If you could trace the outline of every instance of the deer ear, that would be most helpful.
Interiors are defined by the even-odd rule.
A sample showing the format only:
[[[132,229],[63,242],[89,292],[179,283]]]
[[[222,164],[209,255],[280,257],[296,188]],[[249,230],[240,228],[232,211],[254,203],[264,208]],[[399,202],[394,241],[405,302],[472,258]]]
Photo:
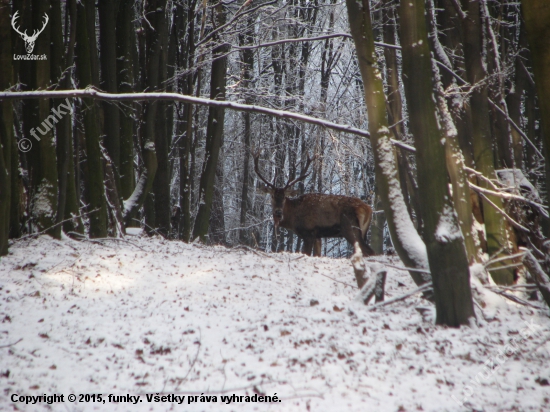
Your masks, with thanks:
[[[301,192],[297,189],[289,189],[285,190],[285,197],[295,197],[299,195],[300,193]]]
[[[260,185],[261,186],[257,189],[262,193],[267,194],[273,194],[273,189],[265,185]]]

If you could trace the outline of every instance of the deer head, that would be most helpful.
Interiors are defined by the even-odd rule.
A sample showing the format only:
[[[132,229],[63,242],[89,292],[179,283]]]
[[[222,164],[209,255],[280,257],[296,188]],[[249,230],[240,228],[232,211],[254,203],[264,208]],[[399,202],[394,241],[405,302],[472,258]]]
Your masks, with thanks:
[[[42,28],[39,30],[34,30],[33,35],[29,37],[26,32],[21,32],[19,28],[16,25],[16,21],[18,17],[18,10],[13,16],[11,22],[13,28],[21,37],[24,41],[26,50],[28,54],[31,54],[34,48],[36,40],[38,36],[45,28],[49,20],[49,19],[46,13],[44,15],[44,22]]]
[[[266,185],[262,187],[262,191],[269,194],[271,198],[273,217],[276,229],[279,225],[280,221],[284,218],[283,214],[285,198],[289,197],[293,197],[299,194],[299,191],[291,188],[296,183],[305,179],[309,175],[307,172],[310,165],[313,159],[308,156],[307,162],[301,175],[293,180],[288,179],[288,180],[284,187],[277,187],[262,176],[259,170],[258,164],[259,156],[259,151],[257,151],[252,153],[254,160],[254,168],[257,175]]]

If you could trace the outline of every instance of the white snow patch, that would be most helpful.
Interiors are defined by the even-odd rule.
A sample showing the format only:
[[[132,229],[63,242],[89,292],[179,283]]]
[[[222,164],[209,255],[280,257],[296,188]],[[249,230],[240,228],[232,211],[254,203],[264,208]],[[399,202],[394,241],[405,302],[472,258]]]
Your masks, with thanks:
[[[370,411],[422,410],[427,411],[502,410],[540,411],[548,406],[549,388],[539,383],[549,379],[550,352],[548,311],[539,311],[496,298],[497,304],[488,299],[481,310],[487,320],[482,327],[454,329],[433,326],[414,308],[432,306],[417,295],[370,312],[353,300],[358,292],[349,259],[311,258],[296,254],[266,254],[256,251],[205,246],[134,236],[129,241],[78,242],[67,238],[60,241],[45,237],[16,241],[0,264],[0,400],[0,410],[147,411],[151,410],[220,411]],[[92,394],[141,396],[138,404],[79,402],[70,405],[66,398],[70,394]],[[525,330],[527,321],[538,331],[523,342],[518,351],[503,355],[501,367],[485,379],[486,362],[496,357]],[[407,272],[389,268],[386,289],[387,298],[399,296],[415,288]],[[54,394],[65,394],[65,404],[14,404],[10,396]],[[281,403],[221,403],[221,395],[253,396],[255,392],[279,396]],[[198,395],[194,403],[147,402],[146,394]],[[403,265],[397,258],[373,257],[366,262],[374,273],[382,264]],[[200,394],[217,396],[217,402],[200,402]],[[466,402],[466,409],[456,402]]]
[[[435,235],[436,240],[441,243],[449,243],[457,239],[462,238],[462,234],[460,228],[458,224],[458,220],[455,211],[449,205],[445,205],[441,214],[440,214],[438,223],[436,228]]]

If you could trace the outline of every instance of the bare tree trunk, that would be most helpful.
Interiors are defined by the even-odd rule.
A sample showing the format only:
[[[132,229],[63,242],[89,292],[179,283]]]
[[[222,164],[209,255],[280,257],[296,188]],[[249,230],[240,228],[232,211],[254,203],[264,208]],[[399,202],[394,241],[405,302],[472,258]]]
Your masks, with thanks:
[[[408,214],[398,179],[393,145],[391,144],[386,113],[386,101],[381,77],[377,67],[370,13],[369,1],[346,0],[351,31],[356,47],[360,71],[362,78],[368,115],[371,144],[374,152],[376,183],[382,200],[387,221],[393,244],[402,261],[407,267],[427,269],[428,265],[427,253],[424,245],[413,225]],[[414,271],[410,271],[411,277],[419,285],[430,281],[430,276]]]
[[[409,111],[410,125],[415,141],[419,192],[421,198],[431,200],[423,204],[423,238],[426,245],[431,274],[434,287],[434,295],[437,315],[435,323],[456,327],[469,324],[471,319],[475,317],[470,286],[469,266],[463,239],[449,193],[444,141],[447,137],[445,131],[439,128],[435,105],[433,100],[434,86],[431,72],[432,65],[426,26],[424,0],[401,0],[400,18],[403,64],[403,76]]]
[[[136,35],[133,23],[135,16],[133,5],[134,0],[121,0],[118,16],[116,33],[117,55],[117,68],[118,90],[122,93],[130,93],[135,91],[134,64],[137,64],[136,57],[137,50],[136,39]],[[118,169],[120,185],[120,196],[124,199],[128,199],[131,195],[135,186],[134,163],[134,138],[135,129],[134,125],[135,121],[135,105],[130,103],[128,106],[122,108],[119,113],[119,119],[120,129],[119,133],[120,145],[120,159]]]
[[[543,137],[543,154],[545,158],[546,184],[546,190],[548,193],[550,186],[550,44],[548,40],[550,39],[550,25],[547,24],[550,20],[550,3],[544,0],[526,0],[522,2],[522,8],[525,25],[532,58],[536,89],[540,110],[540,117],[542,125]],[[545,219],[544,226],[545,233],[548,237],[549,225],[548,219]],[[546,206],[550,203],[547,195]],[[534,106],[530,112],[534,113]]]
[[[8,240],[10,229],[10,210],[12,206],[11,195],[12,197],[12,174],[14,171],[12,164],[13,157],[11,152],[14,147],[13,110],[12,103],[8,101],[2,101],[0,104],[0,256],[8,254]],[[10,0],[0,0],[0,65],[3,69],[0,72],[0,90],[5,90],[12,86],[13,82],[11,41],[11,28],[9,23],[10,9]]]
[[[473,129],[472,137],[475,167],[488,179],[496,179],[491,132],[488,98],[488,88],[485,80],[487,76],[483,62],[483,37],[480,13],[480,0],[462,0],[468,16],[462,19],[464,40],[467,80],[474,88],[471,95],[470,102],[472,111]],[[503,252],[510,253],[512,245],[508,243],[507,225],[501,214],[488,201],[483,200],[482,204],[487,243],[487,252],[491,255]],[[490,272],[495,282],[501,284],[511,284],[514,280],[514,271],[511,267]],[[488,196],[489,200],[500,209],[503,209],[502,199],[495,196]],[[488,187],[488,183],[484,180],[479,183],[484,187]],[[506,265],[511,262],[503,261],[501,265]]]
[[[193,239],[200,237],[202,241],[206,241],[210,220],[216,171],[220,149],[222,141],[225,113],[225,109],[218,107],[211,107],[209,110],[205,154],[205,159],[200,181],[199,194],[199,208],[193,231]],[[210,95],[211,99],[225,100],[226,76],[227,58],[225,55],[227,51],[227,45],[223,44],[214,48],[213,53],[214,60],[212,64],[211,77],[211,88]],[[214,7],[215,18],[218,26],[224,24],[226,19],[226,12],[224,3],[219,3]]]
[[[154,201],[155,227],[164,237],[170,234],[171,221],[170,180],[168,154],[172,136],[167,133],[168,129],[167,120],[169,118],[167,111],[173,108],[168,106],[167,102],[157,102],[156,115],[151,114],[151,119],[154,123],[154,136],[155,144],[158,160],[158,167],[153,186]],[[151,44],[156,49],[158,46],[158,55],[154,52],[150,58],[158,58],[157,79],[151,78],[149,84],[152,88],[154,82],[156,82],[156,87],[162,91],[166,91],[168,48],[168,24],[166,16],[166,10],[167,0],[157,0],[157,3],[151,9],[151,13],[148,13],[149,19],[154,21],[154,27],[157,33],[151,33],[151,38],[154,38]],[[156,76],[153,70],[152,77]]]
[[[243,175],[241,188],[240,205],[240,228],[246,227],[247,221],[247,214],[250,202],[248,190],[252,183],[250,172],[250,156],[252,131],[251,128],[251,117],[250,113],[243,113],[244,130],[243,137],[243,142],[244,156],[243,163]],[[250,105],[253,102],[250,83],[254,69],[254,57],[252,49],[242,50],[241,65],[242,86],[245,102]],[[247,28],[245,32],[239,36],[239,45],[244,46],[253,44],[254,28],[254,20],[250,16],[247,21]],[[248,230],[244,229],[240,229],[239,234],[239,242],[245,244],[250,244]]]
[[[100,237],[107,237],[107,209],[105,195],[105,189],[103,180],[104,176],[101,159],[99,119],[98,108],[93,99],[82,99],[81,110],[85,132],[86,159],[85,170],[86,196],[89,206],[90,238]],[[77,20],[83,23],[77,25],[77,74],[81,88],[93,84],[92,62],[93,58],[91,44],[95,44],[95,29],[91,34],[88,30],[88,23],[89,19],[87,15],[88,8],[80,3],[77,7]]]
[[[50,115],[50,100],[40,100],[38,104],[38,117],[34,126],[41,133],[40,140],[36,145],[38,152],[38,163],[33,180],[34,192],[32,206],[32,214],[36,222],[38,231],[48,229],[47,233],[59,239],[61,230],[60,226],[53,227],[56,220],[58,204],[58,181],[53,129],[53,123],[48,125],[44,122]],[[36,89],[46,89],[50,84],[50,60],[37,60],[35,64],[35,77],[33,85]],[[37,39],[34,51],[38,54],[49,54],[50,48],[51,25],[46,25],[42,33]],[[49,13],[51,4],[49,0],[38,2],[33,10],[33,27],[42,27],[44,14]],[[46,131],[42,135],[42,130]]]
[[[117,37],[116,33],[117,17],[120,0],[98,0],[99,28],[100,55],[101,73],[101,89],[113,93],[117,93],[117,48],[116,41]],[[104,144],[105,147],[114,167],[116,188],[120,190],[120,181],[118,177],[120,169],[120,113],[118,107],[108,102],[103,102],[104,125],[103,130],[105,135]]]

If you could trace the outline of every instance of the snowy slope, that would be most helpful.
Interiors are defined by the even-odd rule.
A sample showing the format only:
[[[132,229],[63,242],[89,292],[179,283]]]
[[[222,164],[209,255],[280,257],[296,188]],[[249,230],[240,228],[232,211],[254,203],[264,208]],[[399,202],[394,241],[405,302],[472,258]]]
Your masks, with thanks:
[[[350,261],[289,254],[266,254],[244,249],[228,249],[131,236],[126,239],[97,242],[58,241],[47,237],[17,241],[0,263],[0,402],[0,410],[45,410],[82,411],[86,410],[285,411],[506,411],[550,411],[550,324],[547,311],[524,307],[495,298],[495,303],[483,309],[488,321],[478,328],[448,329],[434,326],[430,309],[424,319],[416,306],[431,306],[418,295],[371,312],[354,300],[357,291]],[[386,290],[387,298],[404,294],[415,287],[406,272],[388,268]],[[12,402],[13,395],[22,396],[64,394],[64,404]],[[68,394],[101,394],[104,402],[68,402]],[[108,395],[141,395],[137,404],[109,403]],[[278,396],[279,403],[246,402],[244,396],[256,394]],[[179,406],[172,396],[163,402],[148,401],[146,394],[186,396]],[[399,260],[382,257],[377,260],[400,266]],[[230,403],[222,402],[221,396],[240,396]]]

